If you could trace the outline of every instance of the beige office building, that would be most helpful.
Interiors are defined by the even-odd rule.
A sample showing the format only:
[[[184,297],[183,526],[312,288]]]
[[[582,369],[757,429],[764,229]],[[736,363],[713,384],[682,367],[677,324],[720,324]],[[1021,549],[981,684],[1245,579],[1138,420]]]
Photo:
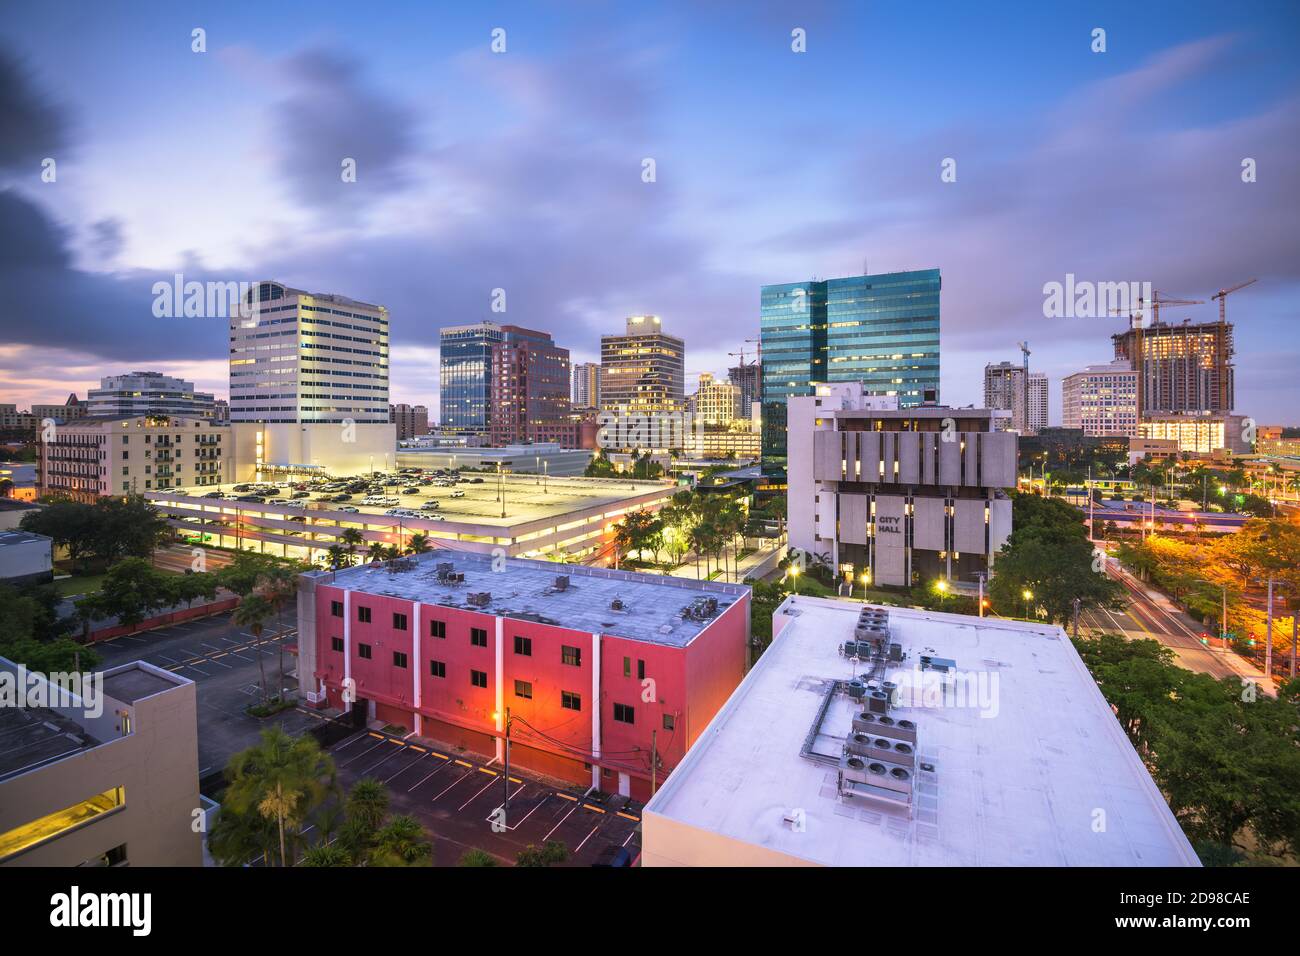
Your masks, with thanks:
[[[0,657],[0,679],[25,688],[24,699],[33,705],[0,709],[0,866],[202,866],[202,828],[195,823],[206,812],[199,795],[195,684],[141,660],[102,672],[102,693],[64,694],[41,675],[31,674]]]

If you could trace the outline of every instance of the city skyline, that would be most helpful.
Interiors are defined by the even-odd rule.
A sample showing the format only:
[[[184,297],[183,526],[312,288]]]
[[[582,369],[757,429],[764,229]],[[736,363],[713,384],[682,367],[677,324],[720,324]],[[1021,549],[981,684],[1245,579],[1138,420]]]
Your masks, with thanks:
[[[1109,336],[1123,330],[1123,319],[1043,319],[1044,285],[1071,276],[1096,283],[1141,280],[1195,299],[1251,276],[1261,280],[1227,304],[1237,334],[1238,410],[1263,422],[1300,420],[1300,398],[1288,375],[1300,355],[1285,332],[1298,284],[1289,214],[1300,191],[1290,154],[1300,135],[1293,104],[1300,69],[1283,47],[1297,14],[1283,5],[1263,7],[1244,25],[1226,8],[1182,10],[1176,22],[1114,4],[1077,14],[1039,9],[1000,19],[942,4],[919,32],[912,11],[863,11],[835,4],[790,14],[762,5],[743,26],[725,10],[538,14],[518,5],[485,12],[405,10],[401,24],[352,26],[342,6],[322,5],[313,31],[286,45],[294,15],[276,10],[173,11],[161,6],[114,13],[56,4],[51,11],[16,10],[0,30],[0,90],[20,122],[0,153],[6,319],[0,356],[0,395],[19,404],[57,402],[108,374],[146,366],[226,397],[224,322],[154,317],[151,284],[179,273],[198,281],[271,279],[384,304],[393,318],[392,398],[437,409],[438,329],[490,319],[547,330],[577,363],[599,358],[599,339],[634,314],[655,313],[687,340],[687,381],[708,370],[722,376],[758,328],[762,284],[936,266],[945,274],[942,399],[952,405],[980,404],[983,365],[1013,358],[1017,340],[1030,340],[1033,369],[1052,379],[1052,424],[1060,423],[1060,379],[1110,357]],[[843,128],[836,118],[865,95],[873,111],[870,131]],[[1170,308],[1162,319],[1212,321],[1215,305]],[[272,126],[320,147],[286,151]],[[357,182],[341,183],[338,156],[356,158]],[[57,182],[41,182],[42,159],[58,160]],[[1093,53],[1090,31],[1107,29],[1107,52]],[[812,135],[820,149],[803,156],[789,144]],[[791,50],[791,30],[806,30],[807,53]],[[506,53],[489,49],[496,27],[506,29]],[[1243,156],[1256,162],[1257,181],[1242,182]],[[195,26],[205,29],[206,53],[190,49]],[[102,44],[108,17],[124,40]],[[507,294],[506,312],[492,312],[496,289]]]

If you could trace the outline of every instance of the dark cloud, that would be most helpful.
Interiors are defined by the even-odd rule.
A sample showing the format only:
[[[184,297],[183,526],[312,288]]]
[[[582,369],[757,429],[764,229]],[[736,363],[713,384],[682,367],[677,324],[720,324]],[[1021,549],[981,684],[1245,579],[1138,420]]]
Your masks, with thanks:
[[[289,94],[275,107],[272,140],[279,170],[297,198],[306,205],[338,214],[359,208],[381,196],[397,191],[404,184],[403,164],[412,149],[414,114],[396,101],[364,88],[358,62],[338,52],[310,48],[283,61],[280,71]],[[355,162],[356,182],[344,182],[342,176],[344,159]]]
[[[0,48],[0,170],[38,174],[42,159],[48,157],[61,158],[68,145],[68,123],[62,111],[39,94],[32,76],[25,64],[11,52]]]
[[[103,259],[111,261],[121,252],[125,245],[124,232],[124,225],[121,219],[115,217],[111,217],[92,223],[91,228],[90,244],[97,255]]]

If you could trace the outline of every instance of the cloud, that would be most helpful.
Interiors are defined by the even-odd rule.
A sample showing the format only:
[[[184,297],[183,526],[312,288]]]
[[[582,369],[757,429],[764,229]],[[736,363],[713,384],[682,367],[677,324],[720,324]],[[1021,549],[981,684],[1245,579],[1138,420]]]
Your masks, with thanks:
[[[32,75],[24,63],[10,51],[0,48],[0,169],[12,172],[26,172],[35,175],[45,157],[61,158],[69,144],[68,122],[64,112],[37,92]]]

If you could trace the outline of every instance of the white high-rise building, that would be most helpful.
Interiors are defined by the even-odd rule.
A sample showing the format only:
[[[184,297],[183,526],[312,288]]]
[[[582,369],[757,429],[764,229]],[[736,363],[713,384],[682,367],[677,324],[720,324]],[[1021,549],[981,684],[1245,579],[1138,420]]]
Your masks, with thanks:
[[[600,403],[600,363],[578,363],[571,366],[571,397],[573,408],[598,408]]]
[[[1137,373],[1125,359],[1106,364],[1093,365],[1062,379],[1062,425],[1067,428],[1081,429],[1084,434],[1094,436],[1119,436],[1134,437],[1138,435],[1137,407]]]
[[[118,417],[125,418],[144,415],[204,417],[215,417],[215,401],[213,393],[196,392],[194,383],[152,371],[138,371],[125,374],[103,377],[99,388],[88,389],[86,417]]]
[[[320,472],[347,473],[391,468],[395,460],[396,430],[390,421],[388,314],[386,308],[336,295],[310,293],[275,282],[260,282],[250,290],[246,304],[251,314],[230,319],[230,412],[238,477],[244,480],[267,472]]]

